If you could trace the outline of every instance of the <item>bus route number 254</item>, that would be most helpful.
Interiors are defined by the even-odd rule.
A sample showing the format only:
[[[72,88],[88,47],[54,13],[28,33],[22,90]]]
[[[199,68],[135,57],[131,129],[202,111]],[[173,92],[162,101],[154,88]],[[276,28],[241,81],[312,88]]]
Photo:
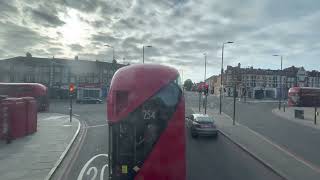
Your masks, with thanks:
[[[156,112],[151,110],[144,110],[142,111],[143,113],[145,121],[146,120],[155,119],[155,116]]]

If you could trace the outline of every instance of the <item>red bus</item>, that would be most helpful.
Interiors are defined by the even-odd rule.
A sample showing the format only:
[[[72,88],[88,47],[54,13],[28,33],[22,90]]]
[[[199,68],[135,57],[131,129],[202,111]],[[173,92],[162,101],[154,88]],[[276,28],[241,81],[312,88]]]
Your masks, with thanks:
[[[186,180],[186,149],[185,122],[185,101],[182,93],[179,73],[176,69],[161,65],[150,65],[132,65],[121,68],[115,74],[112,80],[107,102],[107,111],[109,130],[109,176],[111,180],[126,180],[130,179],[141,180],[145,180],[149,179],[156,180],[164,179],[169,180]]]
[[[302,87],[292,87],[294,88],[290,88],[288,92],[288,106],[305,107],[319,107],[320,105],[320,88]]]
[[[0,83],[0,95],[6,95],[10,97],[33,97],[37,100],[38,110],[41,111],[46,111],[50,108],[49,107],[48,90],[47,87],[41,84],[35,83]]]

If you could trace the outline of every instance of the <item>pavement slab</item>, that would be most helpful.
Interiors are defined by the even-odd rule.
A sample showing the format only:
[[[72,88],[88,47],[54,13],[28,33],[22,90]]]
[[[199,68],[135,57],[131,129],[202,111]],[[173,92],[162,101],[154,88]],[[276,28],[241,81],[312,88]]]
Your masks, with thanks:
[[[276,108],[272,110],[272,113],[286,120],[290,120],[290,121],[301,125],[319,130],[320,130],[320,119],[318,115],[317,117],[317,122],[318,123],[314,124],[314,108],[286,108],[285,113],[283,110],[279,110]],[[294,111],[295,109],[304,110],[305,116],[305,118],[303,119],[295,118],[294,115]],[[318,111],[319,113],[319,108]]]
[[[55,113],[38,113],[38,126],[37,132],[28,136],[13,140],[10,144],[6,144],[4,141],[0,141],[0,180],[14,180],[23,179],[42,180],[46,178],[51,170],[57,165],[57,162],[70,143],[80,127],[79,120],[74,118],[70,124],[69,120],[69,116]]]

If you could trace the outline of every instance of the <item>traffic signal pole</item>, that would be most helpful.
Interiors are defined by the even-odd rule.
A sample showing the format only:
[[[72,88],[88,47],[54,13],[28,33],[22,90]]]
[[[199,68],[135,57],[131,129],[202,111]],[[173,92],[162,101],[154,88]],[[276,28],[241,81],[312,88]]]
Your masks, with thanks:
[[[236,84],[234,84],[233,97],[233,125],[235,125],[235,120],[236,116],[235,118],[236,106]]]
[[[205,108],[204,106],[205,110],[205,115],[207,111],[207,98],[208,94],[206,94],[205,97]]]
[[[202,110],[200,109],[201,107],[201,90],[199,93],[199,112]]]
[[[73,97],[71,92],[70,95],[70,109],[69,107],[70,111],[70,124],[72,121],[72,101]]]
[[[70,105],[69,109],[70,117],[70,124],[72,121],[72,103],[74,91],[75,89],[74,84],[70,83],[72,84],[69,84],[69,93]]]

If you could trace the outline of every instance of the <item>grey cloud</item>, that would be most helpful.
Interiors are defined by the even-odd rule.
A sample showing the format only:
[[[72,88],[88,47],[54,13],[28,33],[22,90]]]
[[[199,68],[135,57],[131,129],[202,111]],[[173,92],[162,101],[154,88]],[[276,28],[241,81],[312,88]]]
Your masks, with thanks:
[[[17,7],[15,7],[15,1],[13,0],[11,1],[0,1],[0,8],[2,16],[3,14],[4,13],[17,13],[18,11]]]
[[[162,46],[169,46],[173,45],[174,41],[174,39],[165,37],[159,37],[155,38],[150,40],[150,41],[155,44]]]
[[[117,38],[112,35],[108,33],[103,33],[102,32],[92,35],[91,40],[96,42],[100,44],[110,44],[112,45],[119,42],[122,39]]]
[[[1,38],[0,43],[2,47],[6,47],[7,50],[13,53],[20,53],[20,54],[32,47],[41,44],[45,45],[49,44],[49,39],[50,38],[41,36],[38,32],[32,30],[26,27],[21,26],[8,22],[4,23],[0,22],[0,27],[6,27],[4,28],[0,28],[0,34]]]
[[[31,54],[42,57],[50,57],[54,55],[53,53],[49,53],[49,52],[43,49],[33,49],[31,53]]]
[[[83,11],[88,12],[92,12],[96,11],[99,5],[100,1],[98,0],[64,0],[65,4],[66,5],[73,8]]]
[[[83,50],[83,46],[82,46],[78,44],[71,44],[70,47],[73,51],[79,51]]]
[[[108,21],[107,23],[106,20],[102,21],[103,20],[100,20],[96,21],[90,22],[91,25],[97,28],[99,28],[104,27],[108,25]],[[109,21],[110,23],[110,20]]]
[[[8,20],[14,18],[13,16],[17,15],[18,14],[19,14],[18,8],[14,5],[16,5],[14,0],[10,1],[0,1],[0,21]]]
[[[117,1],[105,0],[55,0],[51,1],[37,0],[15,3],[0,0],[0,6],[2,21],[0,32],[0,45],[6,48],[0,54],[24,54],[26,50],[36,48],[31,52],[43,55],[50,53],[64,53],[72,51],[80,52],[79,57],[83,56],[87,59],[96,59],[110,61],[112,57],[112,50],[102,45],[107,44],[114,45],[117,58],[125,57],[128,62],[141,62],[142,56],[141,45],[146,44],[154,46],[145,50],[146,61],[151,62],[169,64],[176,66],[183,66],[190,69],[200,69],[203,65],[203,52],[208,52],[208,64],[213,67],[221,57],[221,43],[227,41],[235,41],[236,43],[227,47],[225,51],[225,63],[235,65],[238,61],[249,64],[264,66],[273,66],[268,63],[271,54],[276,52],[286,54],[292,63],[307,59],[315,59],[320,54],[316,52],[319,48],[317,44],[320,34],[320,13],[317,14],[320,3],[315,1],[285,0],[280,2],[275,0],[245,0],[241,1],[227,0],[223,1],[213,0],[204,1],[200,0],[174,0],[152,1],[138,0],[134,1],[128,0]],[[84,29],[95,29],[87,34],[94,34],[89,38],[79,44],[72,44],[66,47],[61,45],[64,35],[55,35],[55,45],[50,38],[40,36],[38,30],[48,26],[52,29],[63,24],[63,19],[59,19],[57,15],[65,13],[67,9],[78,10],[80,19],[85,25]],[[19,13],[20,6],[29,9],[29,15],[35,23],[30,22],[30,17],[22,17]],[[25,23],[26,27],[18,26],[21,22]],[[198,75],[194,72],[193,76],[199,80]],[[42,43],[46,48],[41,52]],[[11,24],[4,23],[8,21],[15,22]],[[86,45],[85,49],[80,45]]]
[[[48,49],[48,53],[49,52],[54,55],[59,55],[63,53],[64,49],[59,47],[52,47]]]
[[[113,25],[113,28],[123,30],[130,30],[135,29],[133,30],[141,29],[146,23],[141,19],[134,17],[127,17],[129,18],[119,20],[118,22]]]
[[[277,3],[275,3],[271,1],[266,1],[266,2],[263,13],[264,17],[272,17],[273,20],[282,21],[290,19],[296,18],[314,13],[315,12],[319,11],[320,2],[318,1],[313,1],[289,0],[280,0],[282,1],[277,1]]]
[[[65,24],[65,22],[59,19],[59,17],[55,14],[50,14],[50,12],[49,11],[45,11],[45,7],[44,9],[41,5],[38,9],[24,8],[31,13],[31,16],[32,18],[35,22],[45,26],[52,26],[50,27],[60,26],[64,24]]]

